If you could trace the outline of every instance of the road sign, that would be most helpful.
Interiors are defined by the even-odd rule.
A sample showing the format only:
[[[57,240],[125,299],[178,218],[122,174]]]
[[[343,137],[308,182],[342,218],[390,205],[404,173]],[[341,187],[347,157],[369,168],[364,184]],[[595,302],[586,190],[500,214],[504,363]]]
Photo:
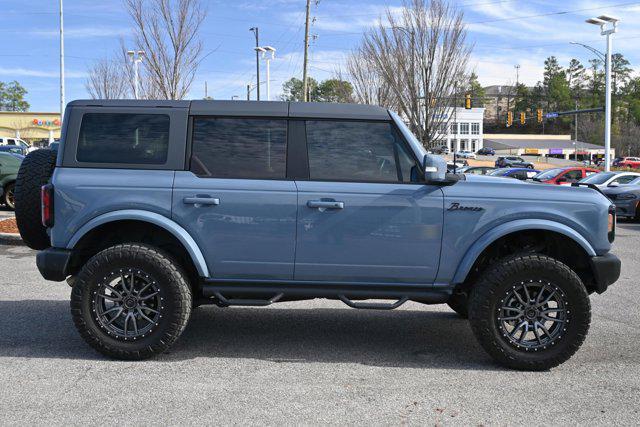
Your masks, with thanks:
[[[547,113],[545,114],[545,118],[549,119],[552,118],[557,118],[559,116],[557,112],[550,112],[552,113]]]

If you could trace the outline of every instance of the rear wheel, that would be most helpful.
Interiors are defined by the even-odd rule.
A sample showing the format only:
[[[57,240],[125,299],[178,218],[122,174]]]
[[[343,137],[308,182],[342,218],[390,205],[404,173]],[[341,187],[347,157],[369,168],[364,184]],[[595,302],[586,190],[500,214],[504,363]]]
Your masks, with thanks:
[[[106,249],[89,260],[79,273],[72,288],[71,307],[73,319],[77,329],[88,344],[104,355],[119,359],[136,360],[148,358],[167,350],[178,338],[184,329],[191,313],[192,295],[185,273],[171,258],[154,247],[135,244],[123,244]]]
[[[587,292],[580,279],[569,267],[554,259],[540,255],[528,255],[505,259],[486,271],[472,290],[469,303],[469,319],[475,335],[482,347],[500,364],[514,369],[539,371],[552,368],[566,361],[579,349],[587,334],[590,322],[590,304]]]

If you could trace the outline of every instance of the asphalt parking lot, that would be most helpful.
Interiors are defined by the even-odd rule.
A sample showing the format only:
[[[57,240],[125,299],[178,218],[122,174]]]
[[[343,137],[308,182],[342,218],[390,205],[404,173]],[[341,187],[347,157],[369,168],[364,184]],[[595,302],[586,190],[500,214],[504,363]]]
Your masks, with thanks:
[[[86,346],[74,329],[69,312],[69,287],[64,283],[44,282],[35,269],[34,252],[21,246],[0,246],[0,424],[202,424],[502,424],[623,424],[637,424],[640,417],[640,290],[637,282],[640,275],[640,224],[620,223],[614,252],[623,259],[622,279],[605,294],[592,296],[593,316],[591,331],[581,350],[569,362],[547,373],[511,372],[495,365],[476,343],[468,324],[444,306],[409,305],[392,312],[352,310],[338,302],[317,301],[281,304],[266,308],[197,308],[182,338],[167,355],[145,362],[108,361]]]

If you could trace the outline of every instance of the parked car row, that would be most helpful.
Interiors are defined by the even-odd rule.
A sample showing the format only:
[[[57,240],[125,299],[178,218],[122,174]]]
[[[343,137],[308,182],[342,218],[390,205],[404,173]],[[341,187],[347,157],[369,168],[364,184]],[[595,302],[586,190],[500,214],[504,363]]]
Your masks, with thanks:
[[[11,210],[15,209],[15,204],[14,193],[16,180],[18,171],[23,160],[28,152],[35,150],[27,149],[21,144],[16,142],[21,140],[13,138],[0,137],[0,203]],[[57,152],[59,141],[54,141],[46,148]]]
[[[457,169],[457,173],[513,178],[521,180],[530,180],[540,183],[556,185],[570,185],[574,183],[581,183],[590,184],[596,187],[606,195],[616,206],[618,217],[640,220],[640,173],[623,171],[611,172],[604,172],[588,167],[574,167],[556,168],[540,171],[526,167],[517,167],[495,168],[487,166],[468,166]]]

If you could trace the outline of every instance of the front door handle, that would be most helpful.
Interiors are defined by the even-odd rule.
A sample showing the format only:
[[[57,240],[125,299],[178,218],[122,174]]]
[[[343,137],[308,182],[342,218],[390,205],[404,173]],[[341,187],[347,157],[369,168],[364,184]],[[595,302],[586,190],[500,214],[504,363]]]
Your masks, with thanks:
[[[313,200],[307,201],[307,205],[309,208],[332,209],[344,209],[344,202],[338,201]]]
[[[182,200],[184,204],[203,205],[219,205],[220,203],[220,199],[218,198],[206,197],[186,197]]]

